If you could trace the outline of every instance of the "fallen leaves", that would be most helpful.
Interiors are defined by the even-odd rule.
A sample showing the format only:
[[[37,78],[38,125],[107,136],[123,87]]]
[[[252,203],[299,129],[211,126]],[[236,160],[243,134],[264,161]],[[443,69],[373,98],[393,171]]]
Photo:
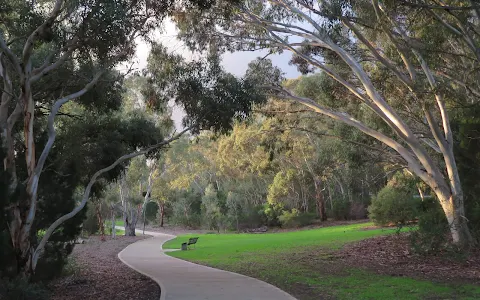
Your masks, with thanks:
[[[390,235],[373,238],[346,245],[343,249],[338,252],[338,256],[349,265],[368,269],[378,273],[399,276],[404,276],[446,282],[460,282],[480,284],[480,251],[475,251],[471,253],[466,257],[462,259],[453,256],[448,253],[437,253],[437,255],[422,256],[418,255],[411,251],[410,242],[407,234],[402,234],[398,235]]]
[[[157,300],[160,296],[160,289],[156,283],[147,277],[138,273],[122,263],[117,257],[118,253],[128,245],[139,240],[144,239],[144,237],[135,237],[117,236],[115,240],[106,236],[105,241],[101,241],[101,237],[97,236],[91,236],[85,244],[76,245],[71,256],[75,262],[77,271],[72,275],[56,280],[49,285],[52,290],[52,300],[71,300],[80,299],[113,300],[117,299],[126,300],[140,299],[148,300],[153,299]]]

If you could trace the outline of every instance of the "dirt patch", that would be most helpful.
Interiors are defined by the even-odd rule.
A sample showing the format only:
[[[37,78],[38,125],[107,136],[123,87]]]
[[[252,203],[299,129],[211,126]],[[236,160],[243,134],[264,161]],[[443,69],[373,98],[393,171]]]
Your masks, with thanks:
[[[74,274],[60,279],[56,280],[49,285],[52,290],[52,300],[65,300],[84,299],[110,300],[114,299],[123,300],[143,299],[148,300],[153,299],[157,300],[160,296],[160,289],[154,281],[145,276],[140,274],[123,264],[118,258],[117,254],[128,245],[134,242],[146,238],[142,236],[134,237],[117,236],[115,240],[107,236],[105,241],[101,241],[100,236],[92,236],[87,240],[85,244],[76,245],[71,256],[74,262],[73,266]]]
[[[454,254],[444,253],[439,253],[436,255],[422,256],[414,253],[411,249],[408,234],[404,234],[383,236],[364,240],[347,245],[341,250],[335,253],[340,260],[351,266],[359,267],[373,271],[377,273],[395,276],[405,276],[422,279],[427,279],[442,282],[450,282],[480,284],[480,251],[475,251],[463,257]]]

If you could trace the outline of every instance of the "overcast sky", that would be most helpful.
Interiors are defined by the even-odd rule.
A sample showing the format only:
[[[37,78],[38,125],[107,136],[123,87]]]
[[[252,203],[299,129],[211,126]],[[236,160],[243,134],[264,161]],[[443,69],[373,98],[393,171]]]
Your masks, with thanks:
[[[248,67],[248,63],[258,57],[262,57],[266,55],[268,51],[257,51],[253,52],[245,52],[227,53],[222,56],[222,64],[226,71],[240,77],[244,75]],[[191,54],[182,42],[176,39],[176,34],[177,32],[175,26],[172,22],[167,22],[165,25],[165,29],[163,34],[158,33],[154,36],[156,40],[169,48],[172,52],[181,54],[187,58],[191,58]],[[287,78],[295,78],[300,75],[295,66],[290,66],[289,61],[291,57],[291,53],[284,53],[280,55],[270,55],[269,57],[275,66],[279,67],[285,74]],[[150,49],[148,45],[141,41],[137,41],[136,58],[135,68],[142,69],[146,66],[147,59]],[[181,120],[184,115],[180,108],[174,107],[173,110],[173,116],[177,129],[181,129]]]

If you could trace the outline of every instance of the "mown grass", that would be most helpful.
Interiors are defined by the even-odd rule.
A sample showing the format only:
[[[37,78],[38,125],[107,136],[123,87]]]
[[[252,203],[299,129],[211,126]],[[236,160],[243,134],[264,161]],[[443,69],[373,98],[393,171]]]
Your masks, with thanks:
[[[121,226],[123,227],[124,225],[124,221],[122,219],[118,219],[115,221],[115,225],[117,226]],[[112,224],[111,220],[105,220],[105,227],[107,228],[111,228],[111,224]]]
[[[105,232],[106,232],[111,234],[112,230],[112,224],[111,220],[105,220]],[[115,221],[115,225],[123,227],[124,226],[124,222],[122,219],[118,219]],[[124,235],[125,233],[125,231],[116,228],[116,235]]]
[[[459,285],[376,274],[372,272],[349,267],[337,260],[332,253],[347,243],[380,235],[394,233],[393,229],[385,230],[380,229],[364,230],[372,223],[366,223],[292,232],[264,234],[216,234],[194,235],[200,237],[195,250],[172,252],[167,254],[183,259],[243,274],[264,280],[285,290],[299,299],[437,299],[480,299],[480,287],[471,285]],[[164,248],[178,248],[193,235],[184,235],[165,243]]]

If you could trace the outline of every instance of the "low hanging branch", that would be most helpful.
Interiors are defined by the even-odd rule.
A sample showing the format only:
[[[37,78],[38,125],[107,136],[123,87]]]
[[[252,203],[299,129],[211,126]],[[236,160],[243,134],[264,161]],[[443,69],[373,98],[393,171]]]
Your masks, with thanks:
[[[195,126],[190,126],[168,139],[156,144],[138,151],[133,152],[122,156],[109,166],[98,171],[92,176],[87,186],[86,186],[82,200],[79,205],[70,212],[62,216],[49,226],[42,239],[32,255],[32,268],[34,271],[39,258],[43,252],[45,246],[51,236],[60,225],[73,217],[84,208],[89,198],[92,187],[101,175],[111,170],[123,162],[132,158],[149,153],[151,151],[169,144],[178,139],[189,130],[190,130]]]

